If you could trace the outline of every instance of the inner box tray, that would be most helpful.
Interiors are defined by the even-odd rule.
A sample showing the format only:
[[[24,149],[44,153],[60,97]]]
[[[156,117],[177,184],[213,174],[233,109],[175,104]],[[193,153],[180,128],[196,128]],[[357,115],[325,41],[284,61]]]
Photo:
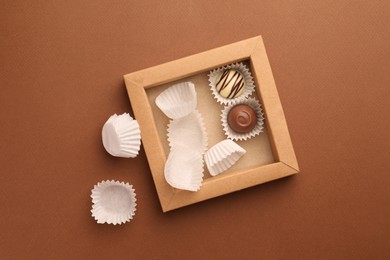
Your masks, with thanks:
[[[266,182],[294,174],[299,171],[284,115],[263,42],[262,38],[259,36],[170,62],[128,74],[124,76],[127,89],[135,117],[140,125],[142,140],[161,205],[164,212]],[[254,79],[256,90],[251,96],[259,100],[263,109],[265,120],[264,132],[257,136],[248,140],[236,142],[248,152],[229,170],[215,177],[211,177],[205,165],[205,175],[202,187],[198,192],[193,192],[176,189],[172,187],[164,180],[164,166],[169,153],[169,147],[167,137],[167,127],[169,120],[155,104],[155,99],[162,91],[176,83],[190,81],[195,84],[198,98],[197,108],[203,116],[209,140],[209,148],[220,141],[226,139],[221,122],[221,112],[223,105],[219,104],[213,97],[209,85],[207,74],[213,69],[236,62],[242,62],[248,66]]]

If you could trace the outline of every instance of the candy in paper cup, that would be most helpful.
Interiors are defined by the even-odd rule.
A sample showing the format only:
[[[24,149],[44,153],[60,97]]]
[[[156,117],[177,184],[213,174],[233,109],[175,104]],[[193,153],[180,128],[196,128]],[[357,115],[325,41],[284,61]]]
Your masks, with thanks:
[[[205,154],[204,158],[209,171],[210,175],[216,176],[225,171],[235,164],[246,152],[245,150],[233,141],[229,139],[227,139],[218,143],[208,150]]]
[[[98,182],[93,188],[91,196],[93,205],[92,206],[92,217],[100,224],[106,223],[115,225],[130,222],[135,214],[136,208],[136,195],[132,185],[122,182],[111,180],[112,181],[107,181]]]
[[[246,99],[234,101],[234,102],[227,106],[222,110],[221,117],[222,125],[226,136],[230,139],[237,141],[246,140],[251,138],[263,132],[264,126],[264,118],[261,106],[258,100],[251,98]],[[240,105],[242,104],[247,105],[253,109],[256,115],[256,123],[250,131],[242,133],[237,132],[232,129],[229,124],[228,119],[229,113],[236,105]],[[244,117],[237,120],[250,120]]]
[[[103,127],[102,132],[102,137],[103,145],[107,152],[116,157],[133,158],[137,156],[139,152],[141,144],[141,140],[140,129],[137,121],[132,118],[127,112],[119,116],[115,114],[110,117],[106,122]]]
[[[168,139],[170,147],[179,146],[188,147],[186,148],[192,149],[202,154],[206,151],[208,144],[208,138],[203,119],[199,111],[195,110],[195,111],[188,115],[179,119],[171,120],[168,126]]]
[[[242,63],[236,63],[215,69],[208,74],[210,88],[215,99],[221,104],[227,105],[228,104],[245,99],[253,93],[255,88],[253,78],[248,68]],[[220,86],[227,86],[232,84],[236,86],[231,89],[228,87],[225,88]],[[237,85],[232,83],[237,79]]]
[[[191,82],[182,82],[174,85],[164,91],[156,97],[155,103],[161,110],[165,115],[171,119],[176,119],[181,118],[189,114],[195,110],[197,103],[197,96],[194,84]]]
[[[199,190],[202,184],[204,174],[203,173],[203,159],[201,153],[183,146],[174,146],[171,150],[165,165],[164,174],[166,181],[173,187],[179,189],[191,191],[195,192]]]

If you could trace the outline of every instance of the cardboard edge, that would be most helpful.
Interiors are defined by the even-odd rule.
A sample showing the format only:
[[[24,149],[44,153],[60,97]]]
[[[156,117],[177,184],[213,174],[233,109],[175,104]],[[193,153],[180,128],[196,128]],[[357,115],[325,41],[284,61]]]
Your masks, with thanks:
[[[260,37],[262,36],[258,36],[252,38],[216,48],[192,55],[141,70],[124,75],[125,78],[139,77],[143,79],[143,88],[149,88],[187,77],[222,66],[227,64],[245,60],[249,58]]]
[[[175,194],[168,206],[167,205],[166,211],[170,211],[176,209],[212,198],[217,197],[234,192],[255,186],[264,183],[289,176],[294,175],[297,171],[284,163],[276,162],[276,163],[264,165],[256,168],[244,170],[231,174],[223,175],[223,173],[219,176],[208,178],[209,181],[203,184],[201,190],[195,193],[180,190],[176,190]],[[262,178],[261,178],[257,175],[262,175]]]
[[[257,46],[253,50],[250,58],[254,76],[258,84],[258,88],[262,101],[268,124],[269,133],[271,138],[271,144],[276,160],[285,163],[295,169],[299,169],[297,159],[293,147],[288,129],[287,123],[274,78],[273,76],[271,67],[262,38],[258,38]]]
[[[188,205],[257,185],[294,174],[298,172],[298,166],[288,130],[287,125],[264,45],[262,37],[258,36],[252,38],[213,49],[159,65],[124,75],[127,90],[135,116],[146,133],[143,142],[146,154],[163,212],[165,212]],[[153,116],[147,96],[146,89],[206,71],[211,69],[242,60],[250,60],[251,68],[258,86],[257,90],[261,96],[265,112],[272,114],[268,131],[274,155],[277,162],[219,177],[214,177],[206,182],[201,190],[195,193],[175,189],[169,186],[165,181],[163,174],[157,174],[163,172],[166,157],[158,136],[156,127]],[[264,174],[261,178],[255,175],[259,174]],[[150,107],[141,109],[145,104]],[[271,96],[271,102],[268,101],[269,95]],[[281,133],[283,138],[278,138]],[[264,83],[267,87],[261,87]],[[278,119],[273,120],[274,116]],[[265,99],[263,94],[265,90]]]
[[[138,77],[136,73],[131,75],[125,75],[124,78],[128,95],[131,102],[134,114],[139,124],[141,131],[142,142],[143,144],[156,189],[163,212],[174,196],[174,189],[166,183],[163,174],[152,174],[158,172],[163,173],[164,166],[166,159],[162,145],[159,141],[156,127],[154,120],[148,99],[142,83],[142,77]],[[148,106],[146,109],[143,107]]]
[[[282,163],[288,167],[289,167],[294,171],[295,171],[294,175],[295,174],[299,173],[299,168],[295,166],[296,167],[286,164],[288,163],[282,162],[280,163]]]

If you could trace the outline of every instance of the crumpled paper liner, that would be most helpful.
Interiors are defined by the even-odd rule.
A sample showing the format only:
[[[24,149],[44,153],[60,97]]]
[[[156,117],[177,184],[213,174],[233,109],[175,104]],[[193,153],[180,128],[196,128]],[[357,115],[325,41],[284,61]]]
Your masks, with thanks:
[[[251,98],[241,100],[237,100],[227,106],[222,110],[221,117],[222,124],[225,134],[228,138],[236,141],[247,140],[263,132],[264,126],[264,118],[261,106],[258,100]],[[228,115],[230,110],[235,106],[240,104],[244,104],[248,105],[254,109],[256,113],[257,122],[254,128],[250,131],[246,133],[237,133],[231,129],[228,123]]]
[[[100,224],[106,223],[115,225],[130,222],[135,214],[136,208],[136,195],[132,185],[128,183],[121,182],[112,180],[110,181],[108,180],[97,183],[93,188],[91,196],[93,205],[92,206],[92,217]]]
[[[218,143],[208,150],[204,156],[205,161],[209,171],[210,175],[215,176],[225,171],[235,164],[246,152],[245,150],[233,141],[229,139],[227,139]]]
[[[102,137],[103,145],[107,152],[116,157],[133,158],[137,156],[139,152],[141,144],[141,140],[140,129],[137,121],[132,118],[127,112],[119,116],[115,114],[110,117],[106,122],[103,127],[102,132]]]
[[[202,184],[204,174],[203,173],[203,159],[201,153],[187,147],[179,146],[174,146],[171,150],[165,165],[164,174],[166,181],[173,187],[179,189],[191,191],[195,192],[199,190]]]
[[[171,119],[176,119],[181,118],[189,114],[195,110],[197,103],[197,97],[194,84],[191,82],[182,82],[184,83],[179,83],[170,87],[164,91],[156,98],[155,103],[165,115]]]
[[[165,115],[171,119],[168,125],[167,134],[170,148],[170,152],[164,168],[164,176],[168,184],[177,189],[187,190],[195,192],[199,190],[202,184],[203,178],[203,155],[207,148],[208,144],[208,137],[206,131],[204,122],[200,112],[196,110],[197,98],[195,87],[193,83],[189,82],[184,82],[172,86],[164,91],[156,98],[155,102]]]
[[[209,79],[209,85],[213,95],[216,100],[221,104],[227,105],[233,102],[237,102],[246,98],[254,92],[255,87],[253,78],[248,68],[242,63],[235,63],[229,65],[212,70],[208,75]],[[238,71],[242,74],[245,83],[243,93],[239,96],[235,98],[231,99],[223,97],[219,94],[216,88],[216,84],[223,70],[234,69]]]
[[[202,154],[207,150],[208,144],[208,137],[203,119],[199,111],[195,110],[195,111],[188,115],[184,117],[177,119],[171,120],[168,126],[168,139],[170,147],[179,146],[187,147],[196,151]]]

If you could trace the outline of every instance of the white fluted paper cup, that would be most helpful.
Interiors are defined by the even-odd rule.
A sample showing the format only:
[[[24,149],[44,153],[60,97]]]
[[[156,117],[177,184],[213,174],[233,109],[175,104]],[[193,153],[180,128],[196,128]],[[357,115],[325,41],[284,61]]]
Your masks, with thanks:
[[[197,103],[197,96],[194,84],[191,82],[182,82],[174,85],[164,91],[156,98],[155,103],[165,115],[171,119],[177,119],[185,116],[189,114],[195,110]]]
[[[225,171],[234,165],[246,152],[245,150],[233,141],[229,139],[227,139],[218,143],[211,148],[206,152],[204,156],[205,162],[208,168],[210,175],[216,176]]]
[[[115,225],[130,222],[135,214],[136,208],[136,195],[132,185],[128,183],[121,182],[112,180],[110,181],[108,180],[97,183],[93,188],[91,196],[93,205],[92,206],[92,217],[100,224],[106,223]]]
[[[208,75],[210,88],[214,97],[219,103],[225,105],[233,103],[231,102],[236,102],[244,99],[251,95],[254,91],[255,87],[253,78],[247,66],[242,63],[235,63],[229,65],[212,70]],[[234,98],[228,98],[221,96],[216,87],[217,83],[219,80],[223,72],[228,70],[235,70],[239,72],[243,76],[244,84],[242,92],[240,95]]]
[[[175,188],[185,190],[191,191],[195,192],[199,190],[202,184],[204,174],[203,173],[203,160],[202,155],[198,152],[189,148],[180,146],[174,146],[171,150],[165,165],[164,174],[166,180],[168,184]]]
[[[168,139],[170,147],[179,146],[188,147],[186,148],[192,149],[202,154],[207,150],[208,142],[208,137],[203,119],[199,111],[195,110],[195,111],[188,115],[184,117],[177,119],[171,120],[168,126]]]
[[[127,112],[119,116],[115,114],[110,117],[106,122],[103,127],[102,132],[102,137],[103,145],[107,152],[116,157],[133,158],[137,156],[139,152],[141,144],[141,138],[140,129],[137,121],[132,118]]]
[[[235,101],[229,105],[224,107],[221,114],[221,118],[223,129],[225,134],[228,138],[236,141],[247,140],[263,132],[264,126],[264,115],[259,101],[253,98],[247,98],[249,99],[239,100]],[[244,104],[249,106],[255,111],[257,122],[253,129],[248,132],[244,133],[239,133],[234,131],[229,125],[228,120],[228,116],[231,109],[237,105],[241,105],[239,104]]]

